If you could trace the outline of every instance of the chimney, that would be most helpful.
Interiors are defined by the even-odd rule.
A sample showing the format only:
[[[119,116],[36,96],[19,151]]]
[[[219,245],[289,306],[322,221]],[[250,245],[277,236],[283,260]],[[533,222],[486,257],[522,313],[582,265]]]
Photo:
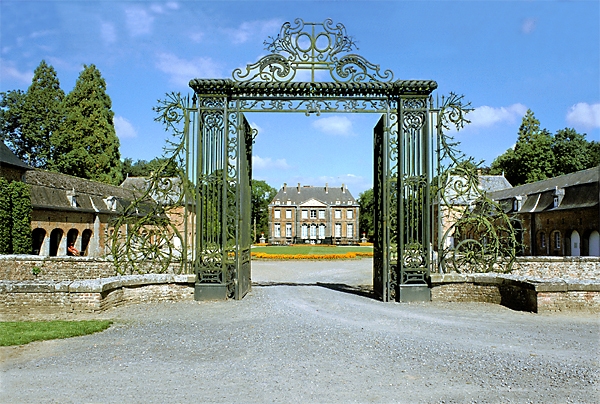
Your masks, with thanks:
[[[300,193],[301,185],[301,183],[298,183],[297,189],[298,191],[298,193]]]
[[[346,189],[345,184],[342,184],[342,192],[345,193],[346,191]]]
[[[285,182],[283,185],[283,193],[286,193],[287,184]]]
[[[325,188],[325,193],[328,194],[328,183],[326,183]]]

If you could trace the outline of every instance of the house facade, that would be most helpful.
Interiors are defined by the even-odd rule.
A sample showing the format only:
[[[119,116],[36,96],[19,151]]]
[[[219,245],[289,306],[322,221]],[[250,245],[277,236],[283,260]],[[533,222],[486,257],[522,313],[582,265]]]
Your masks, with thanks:
[[[522,233],[523,255],[534,256],[600,256],[600,188],[599,184],[600,174],[600,166],[553,178],[490,193],[490,197],[501,204],[506,212],[515,216]]]
[[[329,187],[326,183],[325,187],[304,186],[290,187],[284,184],[269,205],[269,231],[268,240],[270,244],[356,244],[359,240],[359,205],[344,184],[340,187]]]

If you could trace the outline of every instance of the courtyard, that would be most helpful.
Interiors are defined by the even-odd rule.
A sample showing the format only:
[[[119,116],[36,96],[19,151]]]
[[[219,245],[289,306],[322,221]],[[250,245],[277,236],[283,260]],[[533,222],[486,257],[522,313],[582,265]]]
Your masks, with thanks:
[[[585,403],[598,402],[599,350],[600,323],[596,315],[580,313],[537,314],[514,311],[499,305],[480,303],[383,303],[371,298],[371,259],[347,261],[303,262],[253,261],[253,289],[242,301],[158,303],[123,306],[101,314],[115,321],[106,332],[77,338],[32,343],[24,346],[1,348],[2,362],[0,401],[15,403],[44,402],[285,402],[320,403],[337,402],[378,403],[502,402]]]

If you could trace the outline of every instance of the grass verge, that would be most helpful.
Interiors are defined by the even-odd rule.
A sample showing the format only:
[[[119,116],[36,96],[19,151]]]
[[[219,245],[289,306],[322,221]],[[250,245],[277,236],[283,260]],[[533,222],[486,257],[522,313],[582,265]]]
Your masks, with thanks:
[[[110,327],[113,321],[107,320],[69,321],[56,320],[58,321],[35,321],[13,322],[0,322],[0,346],[23,345],[34,341],[66,338],[85,335],[105,330]]]

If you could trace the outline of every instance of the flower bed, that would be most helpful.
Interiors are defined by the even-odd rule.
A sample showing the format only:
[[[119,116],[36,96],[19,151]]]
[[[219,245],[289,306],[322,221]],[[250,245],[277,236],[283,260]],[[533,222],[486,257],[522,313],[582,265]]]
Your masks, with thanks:
[[[272,254],[261,252],[252,252],[251,254],[252,258],[261,259],[288,260],[326,260],[347,259],[351,259],[367,257],[373,257],[373,252],[349,252],[342,254]]]

